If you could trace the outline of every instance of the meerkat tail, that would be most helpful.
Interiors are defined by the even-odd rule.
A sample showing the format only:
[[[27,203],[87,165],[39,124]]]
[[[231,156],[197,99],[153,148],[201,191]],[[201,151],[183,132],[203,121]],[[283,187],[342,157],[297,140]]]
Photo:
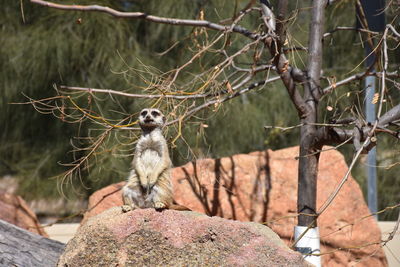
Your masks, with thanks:
[[[177,204],[171,204],[168,208],[168,209],[180,211],[193,211],[185,206]]]

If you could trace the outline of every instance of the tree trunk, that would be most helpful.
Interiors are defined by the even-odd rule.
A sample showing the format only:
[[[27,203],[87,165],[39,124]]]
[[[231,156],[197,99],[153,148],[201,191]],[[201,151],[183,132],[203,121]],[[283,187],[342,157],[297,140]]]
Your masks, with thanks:
[[[59,257],[64,250],[66,244],[43,237],[20,228],[1,220],[0,221],[0,266],[31,266],[38,267],[42,266],[46,267],[51,266],[56,266]]]
[[[315,131],[316,133],[316,127],[312,125],[305,125],[301,127],[300,136],[300,151],[298,177],[299,175],[298,184],[298,213],[300,214],[298,218],[298,226],[307,226],[316,227],[316,200],[319,154],[314,141]],[[315,120],[311,116],[301,121],[304,123],[313,121]]]
[[[321,96],[320,80],[322,61],[322,39],[324,20],[324,11],[327,1],[313,0],[312,21],[310,26],[308,64],[307,81],[303,84],[304,88],[304,99],[307,107],[307,111],[301,119],[302,125],[300,133],[300,152],[298,176],[299,176],[298,185],[298,213],[300,214],[298,218],[298,225],[315,227],[317,226],[316,217],[316,204],[317,182],[319,154],[320,147],[317,142],[317,130],[316,125],[318,118],[317,114],[318,108],[318,103]]]

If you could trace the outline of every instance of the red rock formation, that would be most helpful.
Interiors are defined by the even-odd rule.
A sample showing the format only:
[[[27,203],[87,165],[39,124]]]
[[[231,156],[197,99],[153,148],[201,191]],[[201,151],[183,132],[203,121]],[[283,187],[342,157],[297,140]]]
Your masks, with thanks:
[[[34,212],[30,209],[26,203],[21,197],[14,195],[6,193],[0,193],[0,219],[15,225],[19,227],[27,230],[31,232],[39,234],[43,236],[48,237],[47,233],[44,230],[40,225]]]
[[[260,224],[228,220],[217,217],[210,217],[196,212],[167,210],[158,212],[153,209],[139,209],[123,214],[121,207],[114,207],[88,220],[78,231],[74,238],[68,243],[65,251],[58,262],[58,266],[190,266],[311,266],[305,262],[300,254],[289,249],[279,237],[269,228]]]
[[[177,202],[195,211],[235,220],[263,222],[272,228],[278,235],[289,243],[293,237],[293,229],[296,223],[297,180],[298,154],[298,147],[294,147],[275,151],[264,151],[247,154],[241,154],[219,159],[203,159],[173,169],[174,196]],[[383,250],[377,245],[364,246],[381,240],[381,235],[377,224],[372,217],[361,219],[369,213],[358,183],[350,176],[349,179],[331,205],[318,219],[321,238],[321,252],[326,254],[321,258],[326,266],[350,266],[359,262],[364,266],[383,266],[387,264]],[[333,149],[322,153],[320,159],[318,181],[317,207],[320,207],[341,180],[348,168],[342,155]],[[89,208],[100,203],[86,214],[85,218],[95,215],[110,207],[122,204],[121,194],[118,190],[124,182],[103,189],[92,195],[89,201]],[[361,247],[358,249],[346,250],[350,247]],[[102,197],[117,190],[113,195]],[[342,250],[328,253],[339,248]]]

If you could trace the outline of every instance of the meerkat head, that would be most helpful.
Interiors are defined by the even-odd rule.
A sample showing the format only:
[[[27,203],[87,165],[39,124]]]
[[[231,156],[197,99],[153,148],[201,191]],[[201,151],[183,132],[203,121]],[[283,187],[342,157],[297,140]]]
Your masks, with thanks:
[[[156,128],[162,128],[165,122],[165,117],[160,111],[160,110],[152,108],[145,108],[140,112],[139,119],[139,124],[143,130],[152,130]]]

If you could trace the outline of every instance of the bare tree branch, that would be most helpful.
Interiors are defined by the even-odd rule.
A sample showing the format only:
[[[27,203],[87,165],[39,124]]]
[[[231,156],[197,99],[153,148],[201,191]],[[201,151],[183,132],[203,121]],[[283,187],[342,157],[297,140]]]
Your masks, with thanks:
[[[338,31],[354,31],[367,33],[375,35],[378,35],[379,33],[380,32],[371,31],[367,29],[352,27],[351,27],[340,26],[333,29],[328,32],[323,34],[323,38],[326,38],[330,36],[334,33]]]
[[[390,24],[388,24],[385,26],[391,30],[393,34],[395,34],[396,37],[400,38],[400,33],[396,31],[394,27]]]
[[[49,1],[37,0],[30,0],[32,3],[52,8],[64,10],[84,11],[95,12],[99,12],[106,13],[115,17],[119,18],[142,19],[153,22],[157,23],[188,26],[203,27],[219,31],[227,31],[231,26],[225,26],[215,23],[203,20],[178,19],[174,18],[160,17],[151,15],[141,12],[122,12],[108,7],[96,5],[67,5],[54,3]],[[231,31],[239,33],[249,38],[253,39],[257,39],[260,37],[259,34],[254,33],[248,30],[241,26],[235,26]]]
[[[371,131],[372,126],[367,124],[362,126],[361,123],[358,119],[353,118],[348,121],[337,121],[336,124],[348,124],[352,123],[357,122],[358,126],[354,126],[354,129],[345,129],[337,127],[328,126],[324,126],[318,129],[317,133],[317,137],[318,141],[321,145],[333,145],[341,143],[346,141],[348,143],[352,143],[356,140],[352,140],[354,139],[356,133],[359,142],[365,141]],[[386,133],[391,135],[396,138],[400,139],[400,126],[397,131],[393,131],[386,128],[394,121],[400,120],[400,104],[399,104],[388,111],[378,119],[378,123],[376,128],[376,132]],[[373,147],[368,147],[368,149],[362,152],[366,152]]]
[[[266,38],[265,43],[269,50],[273,58],[273,62],[275,66],[277,71],[281,78],[283,83],[285,86],[294,105],[298,112],[300,117],[307,113],[307,107],[304,101],[297,88],[293,77],[295,74],[298,80],[305,81],[305,77],[301,71],[290,66],[288,61],[282,49],[282,44],[281,44],[284,40],[284,28],[283,26],[287,3],[288,1],[284,0],[279,4],[279,8],[278,12],[279,16],[279,20],[276,27],[280,32],[280,38],[276,33],[272,34],[276,37],[274,38]],[[263,9],[262,7],[264,22],[268,24],[266,26],[269,31],[271,30],[271,25],[269,25],[270,15],[271,11],[269,7],[262,2]]]
[[[231,92],[229,92],[226,90],[222,90],[218,92],[212,93],[207,93],[188,95],[175,95],[170,93],[153,95],[151,94],[135,94],[109,89],[101,89],[93,88],[79,87],[65,86],[61,85],[60,89],[77,91],[81,91],[89,93],[103,93],[123,96],[135,98],[156,99],[162,98],[183,99],[191,99],[204,98],[220,96],[230,93],[233,93],[239,90],[237,88],[233,87]],[[269,79],[266,83],[274,81],[280,80],[280,77],[274,77]]]
[[[386,127],[387,126],[392,122],[400,120],[400,104],[397,105],[388,111],[383,115],[380,118],[378,122],[378,125],[382,127]]]
[[[363,79],[364,77],[369,76],[373,76],[380,77],[382,76],[382,72],[372,72],[364,71],[366,72],[359,73],[348,77],[340,81],[330,85],[330,86],[325,87],[322,91],[324,95],[325,94],[329,93],[336,88],[347,84],[354,81]],[[400,76],[400,74],[396,71],[394,72],[392,72],[386,73],[386,77],[390,77],[399,78]]]
[[[109,89],[104,89],[92,88],[82,87],[66,86],[62,85],[61,84],[60,89],[78,91],[83,91],[89,93],[103,93],[123,96],[135,98],[143,98],[152,99],[165,98],[184,99],[199,98],[203,98],[209,96],[211,95],[209,94],[204,94],[184,95],[162,94],[158,94],[154,95],[150,94],[140,94],[126,93],[126,92]]]

